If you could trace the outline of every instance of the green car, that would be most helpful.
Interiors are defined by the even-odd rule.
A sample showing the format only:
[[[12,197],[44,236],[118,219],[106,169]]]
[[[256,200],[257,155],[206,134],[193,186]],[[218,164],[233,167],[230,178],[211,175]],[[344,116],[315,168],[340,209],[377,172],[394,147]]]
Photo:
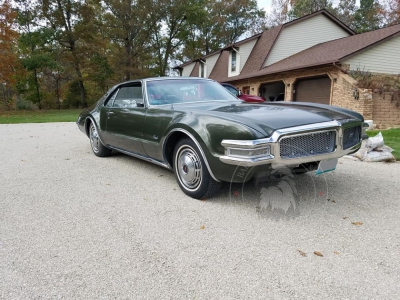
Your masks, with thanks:
[[[219,190],[222,182],[245,182],[255,177],[268,175],[271,171],[284,167],[299,173],[316,170],[317,174],[333,170],[339,157],[355,152],[360,148],[363,132],[363,116],[351,110],[321,104],[288,102],[266,103],[247,103],[235,97],[217,82],[207,79],[188,77],[161,77],[123,82],[113,87],[94,105],[81,113],[77,121],[79,129],[88,136],[94,154],[100,157],[109,156],[113,150],[146,160],[174,171],[178,183],[183,192],[193,198],[202,199],[210,197]]]

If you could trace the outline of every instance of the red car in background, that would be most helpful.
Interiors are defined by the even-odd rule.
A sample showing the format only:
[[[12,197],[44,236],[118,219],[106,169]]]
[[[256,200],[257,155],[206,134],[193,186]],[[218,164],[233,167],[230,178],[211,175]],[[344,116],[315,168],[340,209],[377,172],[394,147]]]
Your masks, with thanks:
[[[264,102],[265,100],[265,98],[259,96],[244,94],[235,87],[233,85],[226,83],[222,83],[220,84],[224,87],[231,93],[238,98],[247,102]]]

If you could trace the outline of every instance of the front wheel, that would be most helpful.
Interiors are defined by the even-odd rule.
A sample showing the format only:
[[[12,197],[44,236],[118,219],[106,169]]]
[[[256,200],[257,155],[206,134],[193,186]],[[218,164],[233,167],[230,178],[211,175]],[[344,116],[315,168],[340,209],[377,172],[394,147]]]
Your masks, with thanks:
[[[89,129],[89,137],[92,150],[95,155],[101,157],[105,157],[110,155],[112,151],[112,150],[104,146],[101,141],[98,134],[96,126],[92,123],[91,122]]]
[[[220,189],[221,183],[213,179],[208,170],[197,146],[190,138],[186,138],[179,141],[175,146],[173,158],[173,164],[174,172],[180,187],[185,194],[193,198],[200,199],[204,199],[210,197]]]

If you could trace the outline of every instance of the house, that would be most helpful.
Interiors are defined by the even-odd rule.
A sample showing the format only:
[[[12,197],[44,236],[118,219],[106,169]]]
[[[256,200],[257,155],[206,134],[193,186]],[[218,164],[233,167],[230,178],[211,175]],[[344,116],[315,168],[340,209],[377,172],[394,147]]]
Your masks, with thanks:
[[[244,93],[259,95],[271,100],[282,93],[285,101],[312,102],[339,106],[355,110],[363,114],[366,119],[372,120],[379,128],[400,126],[400,100],[396,99],[395,94],[382,90],[370,90],[358,88],[358,83],[350,74],[355,71],[361,74],[371,74],[375,76],[383,76],[399,77],[400,71],[400,24],[361,34],[357,34],[324,9],[309,15],[273,28],[195,60],[176,67],[182,76],[192,76],[210,78],[220,82],[228,82],[236,86]]]

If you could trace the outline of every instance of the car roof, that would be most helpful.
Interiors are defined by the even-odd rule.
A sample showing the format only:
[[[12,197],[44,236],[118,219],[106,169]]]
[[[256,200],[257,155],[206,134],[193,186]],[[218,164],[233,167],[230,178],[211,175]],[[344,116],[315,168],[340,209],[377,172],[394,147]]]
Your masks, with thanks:
[[[116,85],[127,84],[132,83],[140,81],[145,82],[159,81],[166,80],[195,80],[214,81],[215,83],[215,80],[209,79],[208,78],[196,77],[176,76],[165,76],[161,77],[152,77],[137,79],[132,80],[119,83]]]

